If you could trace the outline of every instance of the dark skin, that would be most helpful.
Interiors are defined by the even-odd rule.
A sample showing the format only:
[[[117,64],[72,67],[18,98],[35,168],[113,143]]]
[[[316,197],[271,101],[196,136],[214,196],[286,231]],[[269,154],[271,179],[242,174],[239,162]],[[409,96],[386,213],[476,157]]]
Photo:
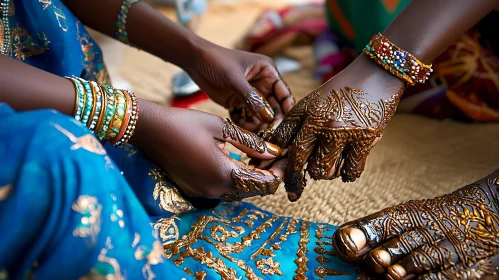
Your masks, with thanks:
[[[389,208],[341,226],[334,235],[334,248],[337,254],[346,260],[364,262],[376,273],[385,274],[387,279],[495,279],[499,270],[499,245],[497,241],[499,226],[498,171],[481,180],[440,198],[418,201],[412,201]],[[297,200],[304,188],[303,169],[308,162],[307,170],[314,179],[330,179],[341,175],[344,181],[352,181],[361,174],[369,151],[381,137],[384,126],[367,124],[359,127],[362,133],[346,133],[354,130],[345,120],[347,115],[336,115],[330,104],[341,104],[342,98],[353,94],[346,87],[358,89],[370,94],[364,97],[369,102],[388,100],[401,94],[404,87],[403,82],[372,62],[366,55],[362,54],[347,68],[305,99],[300,101],[287,116],[269,140],[289,150],[289,158],[285,176],[286,189],[291,200]],[[498,0],[465,1],[430,0],[420,0],[411,2],[383,33],[394,44],[411,53],[424,63],[428,64],[462,34],[499,5]],[[346,106],[354,107],[353,101]]]
[[[169,20],[145,2],[141,1],[133,5],[128,14],[126,27],[131,44],[164,60],[172,63],[184,69],[203,90],[217,103],[227,108],[241,109],[247,107],[250,117],[244,118],[237,111],[230,115],[235,122],[244,128],[255,132],[265,128],[271,123],[275,126],[282,120],[283,114],[289,111],[295,105],[289,89],[277,70],[272,60],[266,56],[240,51],[226,49],[211,43]],[[122,3],[122,0],[84,0],[85,4],[77,0],[65,0],[66,4],[77,17],[85,24],[109,36],[114,36],[116,19]]]
[[[283,148],[289,148],[289,159],[286,169],[285,182],[289,198],[293,201],[299,198],[304,186],[304,179],[303,172],[305,165],[309,164],[307,170],[314,179],[331,179],[341,175],[344,181],[354,181],[362,173],[368,153],[382,135],[383,127],[364,125],[364,131],[375,130],[376,137],[365,138],[362,134],[339,136],[343,130],[352,128],[349,125],[335,119],[323,119],[324,124],[318,133],[327,129],[333,130],[338,139],[337,144],[332,144],[319,137],[312,137],[311,132],[305,132],[304,128],[317,125],[313,118],[310,110],[304,110],[300,112],[291,111],[269,139]],[[424,63],[428,64],[442,52],[463,33],[485,16],[499,4],[499,0],[485,0],[470,2],[465,0],[453,1],[436,1],[423,0],[411,2],[383,33],[391,42],[412,54]],[[366,56],[362,54],[343,71],[328,81],[317,90],[324,99],[332,92],[348,87],[364,91],[369,94],[365,98],[372,103],[392,98],[403,89],[404,85],[402,81],[374,63]],[[321,147],[336,156],[323,156],[320,149],[313,148]],[[312,104],[299,104],[295,107],[305,108]],[[310,102],[305,99],[300,102]],[[343,170],[336,170],[339,166]]]
[[[186,70],[200,86],[216,102],[227,107],[232,106],[247,107],[254,117],[246,119],[233,115],[238,123],[254,132],[273,122],[277,124],[294,104],[289,90],[277,71],[271,59],[265,56],[226,49],[208,42],[169,20],[143,1],[133,5],[128,14],[127,27],[130,43]],[[237,191],[237,185],[232,175],[235,170],[244,175],[244,180],[257,180],[263,186],[278,184],[283,175],[281,164],[276,164],[274,170],[257,170],[230,159],[223,146],[227,141],[250,156],[262,159],[273,159],[281,152],[279,148],[260,139],[255,135],[231,125],[232,130],[236,130],[244,138],[234,138],[223,134],[229,124],[219,117],[195,111],[170,109],[141,100],[139,100],[140,116],[135,133],[130,142],[142,150],[173,179],[187,195],[218,198],[227,193]],[[2,90],[0,94],[0,102],[5,102],[18,111],[48,108],[54,109],[71,116],[75,104],[75,89],[70,81],[29,66],[4,56],[0,56],[0,67]],[[84,1],[64,1],[74,14],[84,23],[105,34],[113,36],[118,13],[122,0],[98,1]],[[268,192],[250,191],[241,196],[265,195],[273,192],[275,188],[267,188]]]
[[[277,163],[269,171],[249,168],[243,163],[231,159],[225,149],[225,143],[229,143],[250,156],[262,159],[273,159],[282,152],[279,148],[272,144],[261,141],[258,146],[239,138],[228,136],[223,133],[226,122],[218,116],[192,110],[168,108],[140,99],[139,103],[140,113],[134,136],[130,139],[130,143],[141,149],[176,182],[183,192],[192,197],[219,198],[226,193],[237,190],[235,183],[231,175],[233,170],[245,169],[263,184],[277,182],[283,178],[283,162]],[[0,94],[0,101],[8,104],[16,110],[23,111],[41,109],[55,109],[66,115],[72,115],[75,104],[75,89],[73,83],[68,80],[28,65],[0,54],[0,83],[2,87]],[[250,132],[234,127],[241,135],[248,135],[258,140],[257,136]],[[246,193],[245,196],[253,196],[257,193]],[[27,76],[30,82],[26,83]]]

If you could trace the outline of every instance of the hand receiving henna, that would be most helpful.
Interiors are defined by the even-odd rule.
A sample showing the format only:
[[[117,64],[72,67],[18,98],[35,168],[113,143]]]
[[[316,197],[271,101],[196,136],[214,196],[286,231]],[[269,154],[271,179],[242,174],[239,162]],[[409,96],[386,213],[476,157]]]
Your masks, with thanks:
[[[262,196],[272,194],[276,191],[283,176],[283,165],[278,162],[268,170],[260,170],[230,158],[228,153],[225,149],[225,143],[230,143],[236,148],[253,157],[264,159],[274,159],[283,151],[274,144],[266,142],[255,134],[240,128],[228,120],[224,120],[217,116],[192,110],[166,108],[140,99],[141,114],[136,130],[131,142],[138,147],[170,177],[185,194],[192,197],[221,198],[226,201],[239,200],[246,197],[258,195]]]
[[[377,140],[381,138],[385,127],[395,111],[400,97],[404,89],[400,81],[386,73],[367,59],[367,64],[357,62],[300,101],[285,117],[283,121],[268,140],[284,148],[288,148],[288,163],[285,174],[285,180],[288,197],[291,201],[297,200],[303,191],[306,183],[304,176],[304,166],[308,163],[307,170],[312,179],[332,179],[341,175],[344,182],[351,182],[360,176],[364,169],[367,156]],[[377,74],[379,78],[374,79],[373,73],[363,74],[370,70]],[[363,92],[360,88],[372,90]]]
[[[248,130],[255,132],[266,128],[268,124],[278,125],[284,116],[294,105],[294,100],[291,95],[289,88],[277,70],[273,61],[266,56],[241,51],[222,48],[205,42],[198,54],[194,64],[186,69],[195,82],[217,103],[229,109],[231,119],[240,126]]]

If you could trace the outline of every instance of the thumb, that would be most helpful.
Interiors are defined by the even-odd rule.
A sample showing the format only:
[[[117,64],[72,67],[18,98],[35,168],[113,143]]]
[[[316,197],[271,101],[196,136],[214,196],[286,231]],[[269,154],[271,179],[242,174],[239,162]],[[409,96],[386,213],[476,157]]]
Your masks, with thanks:
[[[217,138],[217,140],[228,142],[241,151],[247,154],[251,157],[261,159],[274,159],[284,151],[276,145],[269,142],[264,141],[264,139],[253,133],[239,127],[232,122],[228,119],[223,120],[222,137]]]
[[[246,81],[244,81],[245,84],[241,86],[238,90],[238,94],[243,98],[247,105],[252,111],[254,115],[258,117],[261,120],[266,123],[272,123],[274,119],[274,112],[270,105],[264,96],[257,88],[253,87]]]

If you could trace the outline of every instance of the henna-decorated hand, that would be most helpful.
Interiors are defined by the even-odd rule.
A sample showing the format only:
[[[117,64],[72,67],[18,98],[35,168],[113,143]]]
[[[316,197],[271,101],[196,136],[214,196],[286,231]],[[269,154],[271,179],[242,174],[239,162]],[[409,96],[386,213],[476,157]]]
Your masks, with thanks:
[[[362,55],[353,62],[349,67],[300,101],[285,117],[283,121],[268,140],[278,145],[282,148],[289,148],[285,179],[286,189],[290,200],[295,201],[300,197],[306,184],[304,173],[304,166],[308,163],[307,170],[312,179],[333,179],[340,175],[345,182],[353,181],[360,176],[364,168],[366,158],[377,139],[381,138],[386,125],[396,110],[399,98],[405,88],[399,80],[373,63],[366,57]]]
[[[259,54],[227,49],[205,42],[196,55],[194,62],[185,69],[197,84],[217,103],[229,109],[231,118],[238,125],[248,130],[255,132],[266,128],[268,124],[278,125],[288,111],[294,106],[294,100],[288,87],[276,68],[274,62],[268,57]]]
[[[262,159],[274,159],[283,151],[274,144],[266,142],[255,134],[240,128],[231,122],[214,115],[192,110],[167,108],[140,99],[140,117],[131,143],[139,148],[172,179],[185,194],[192,197],[221,198],[225,200],[240,199],[251,196],[272,194],[276,191],[283,176],[284,166],[278,162],[269,170],[260,170],[230,158],[228,152],[224,149],[227,142],[250,156]]]
[[[441,197],[417,201],[409,201],[394,207],[390,207],[366,217],[347,223],[339,228],[334,235],[334,247],[340,257],[352,261],[365,261],[371,269],[378,273],[386,274],[387,279],[478,279],[496,279],[499,271],[499,170],[484,179]]]

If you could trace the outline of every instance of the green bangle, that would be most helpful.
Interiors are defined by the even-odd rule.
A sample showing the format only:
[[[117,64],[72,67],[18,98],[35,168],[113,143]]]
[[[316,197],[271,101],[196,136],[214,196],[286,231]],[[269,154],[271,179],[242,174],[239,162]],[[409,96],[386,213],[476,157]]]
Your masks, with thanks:
[[[101,86],[105,94],[105,96],[107,103],[105,110],[105,114],[102,127],[101,128],[97,134],[97,136],[99,140],[103,140],[105,136],[115,112],[116,101],[112,86],[103,85]]]
[[[81,120],[81,115],[84,105],[84,89],[82,85],[78,82],[77,78],[73,76],[74,77],[64,77],[67,79],[71,80],[75,86],[76,90],[76,102],[75,109],[73,113],[74,114],[74,118],[79,121]]]
[[[83,110],[81,122],[86,125],[87,125],[89,117],[90,117],[93,105],[93,92],[88,82],[80,78],[77,78],[78,80],[83,86],[86,92],[85,105],[84,109]]]

